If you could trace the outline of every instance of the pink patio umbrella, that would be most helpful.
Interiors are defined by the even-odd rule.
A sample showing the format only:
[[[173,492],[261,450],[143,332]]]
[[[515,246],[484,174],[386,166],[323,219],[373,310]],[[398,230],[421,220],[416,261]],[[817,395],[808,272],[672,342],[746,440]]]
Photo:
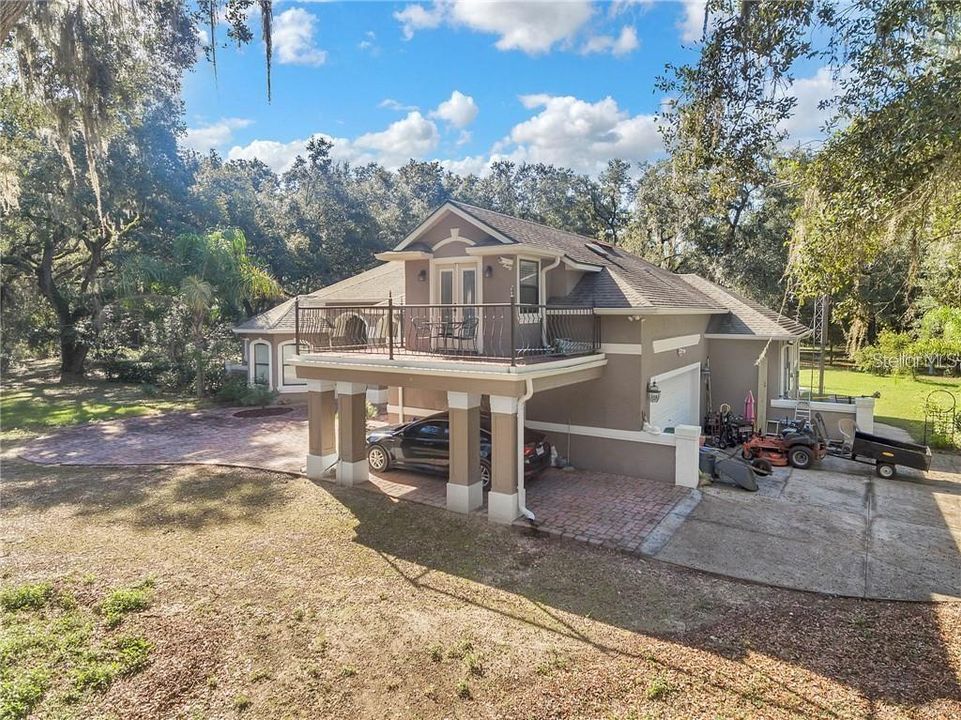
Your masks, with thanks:
[[[752,391],[750,389],[744,401],[744,415],[745,421],[754,424],[756,418],[755,409],[755,399]]]

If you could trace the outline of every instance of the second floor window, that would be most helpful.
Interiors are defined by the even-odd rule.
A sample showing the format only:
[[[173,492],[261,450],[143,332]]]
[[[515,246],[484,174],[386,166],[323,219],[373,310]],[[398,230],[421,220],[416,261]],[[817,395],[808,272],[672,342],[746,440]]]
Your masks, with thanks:
[[[540,303],[540,285],[539,262],[521,259],[519,263],[519,277],[518,304],[525,307],[520,308],[522,312],[537,312],[537,307]]]

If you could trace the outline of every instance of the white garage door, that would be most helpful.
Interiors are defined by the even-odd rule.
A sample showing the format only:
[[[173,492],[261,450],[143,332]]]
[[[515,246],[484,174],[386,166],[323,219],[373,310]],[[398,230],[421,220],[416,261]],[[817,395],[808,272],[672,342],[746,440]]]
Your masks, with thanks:
[[[699,364],[653,377],[660,391],[659,402],[650,404],[651,423],[662,429],[672,428],[678,425],[700,425],[699,414]]]

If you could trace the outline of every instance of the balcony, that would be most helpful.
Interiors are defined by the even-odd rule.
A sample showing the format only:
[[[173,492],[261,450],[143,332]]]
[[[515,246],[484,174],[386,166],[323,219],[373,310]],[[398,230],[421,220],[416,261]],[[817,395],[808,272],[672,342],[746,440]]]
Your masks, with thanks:
[[[309,299],[298,299],[295,305],[297,353],[378,356],[388,360],[411,358],[438,361],[483,362],[514,366],[538,363],[594,354],[600,350],[599,319],[592,308],[505,303],[458,305],[394,305],[390,299],[386,305],[366,306],[311,306]]]

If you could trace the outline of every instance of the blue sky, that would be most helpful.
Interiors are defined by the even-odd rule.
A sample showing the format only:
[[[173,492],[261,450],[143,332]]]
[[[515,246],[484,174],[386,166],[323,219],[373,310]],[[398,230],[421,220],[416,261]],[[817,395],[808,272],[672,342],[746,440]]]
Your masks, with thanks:
[[[218,49],[218,79],[209,63],[201,61],[184,82],[187,129],[184,145],[203,151],[213,147],[226,157],[258,157],[279,171],[285,169],[313,134],[334,138],[334,158],[360,163],[374,160],[393,168],[410,159],[439,160],[458,172],[481,172],[494,159],[542,161],[594,174],[613,156],[638,163],[663,154],[654,116],[664,99],[654,86],[665,65],[695,60],[703,15],[703,1],[655,2],[650,0],[534,2],[448,0],[417,3],[357,2],[274,2],[273,100],[266,101],[263,47],[259,39],[247,47]],[[798,112],[788,127],[795,142],[812,139],[822,119],[816,104],[834,86],[829,75],[813,67],[797,73]]]

